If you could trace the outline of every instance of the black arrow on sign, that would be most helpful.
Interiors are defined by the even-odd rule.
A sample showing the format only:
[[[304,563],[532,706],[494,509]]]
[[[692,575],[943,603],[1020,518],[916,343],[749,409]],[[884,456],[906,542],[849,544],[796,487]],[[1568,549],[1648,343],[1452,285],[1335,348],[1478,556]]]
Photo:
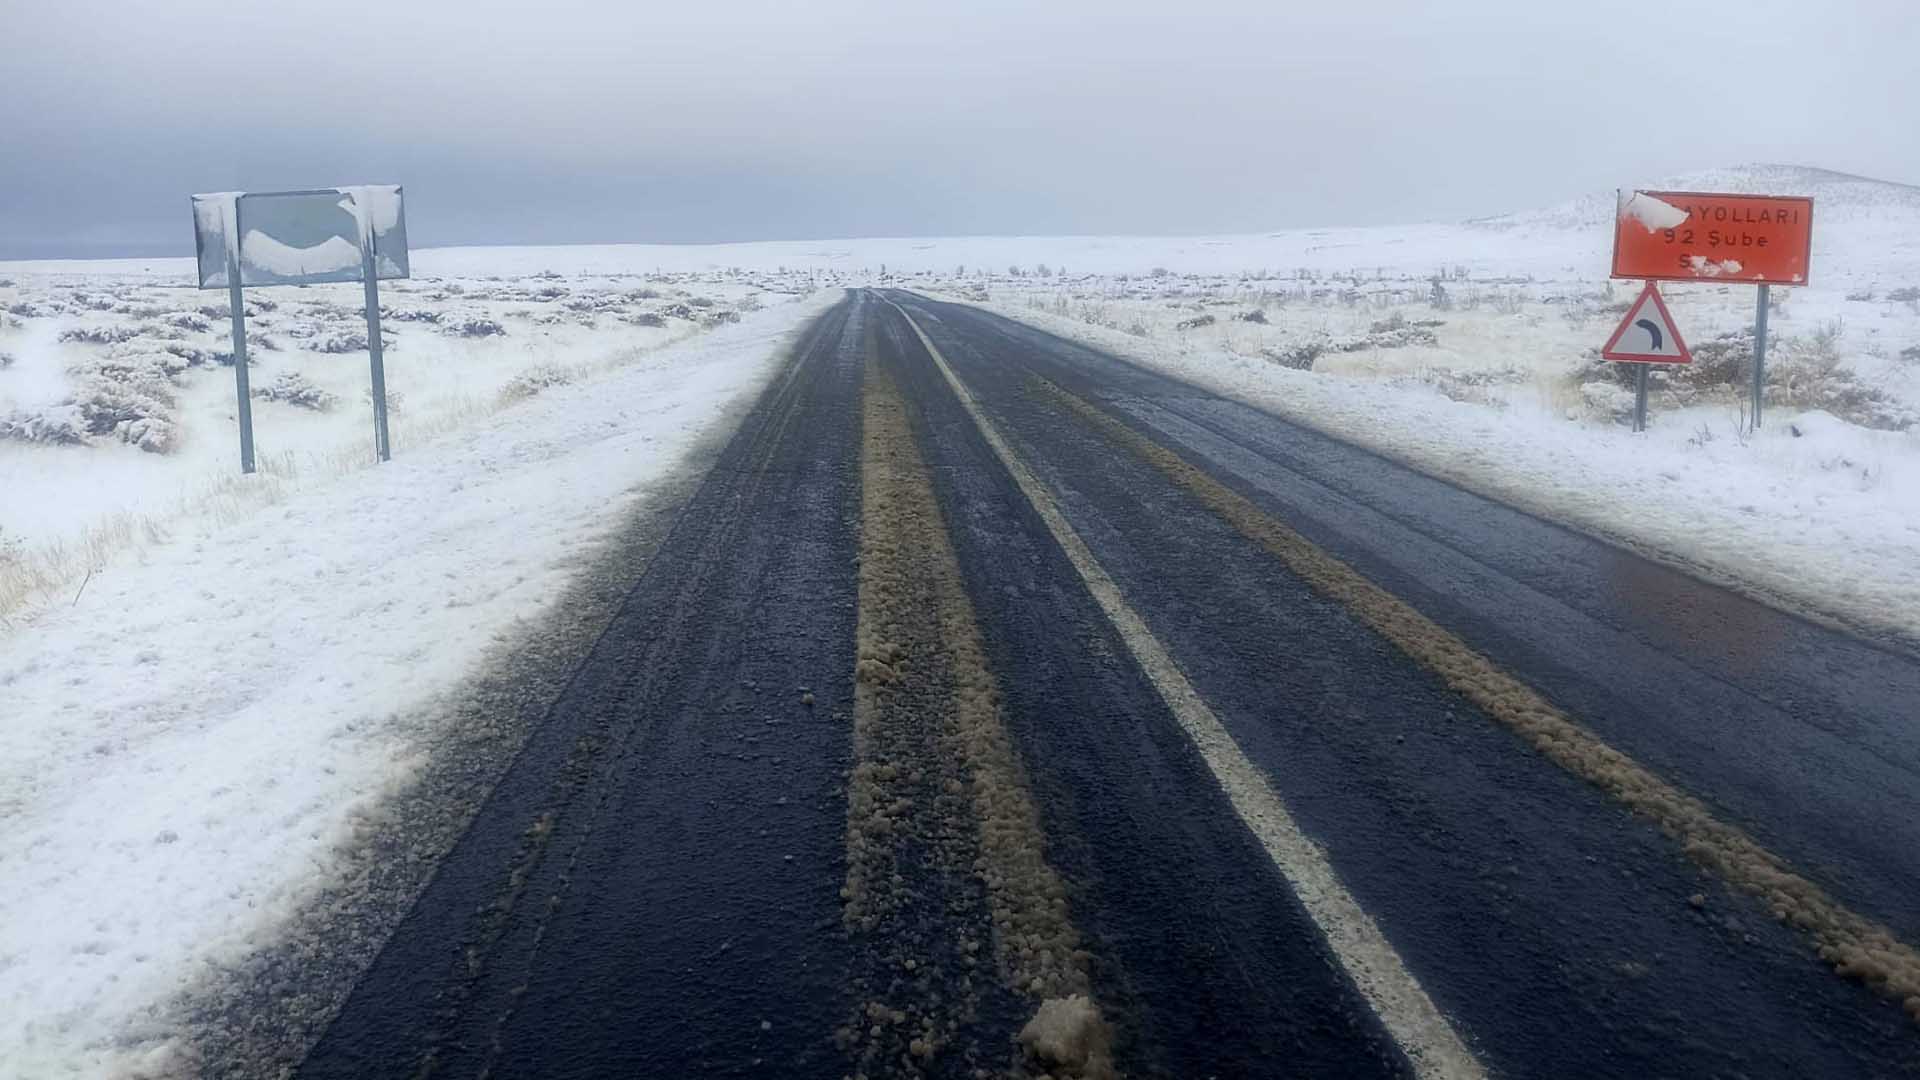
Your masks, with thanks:
[[[1646,330],[1652,339],[1652,349],[1657,351],[1662,348],[1663,336],[1658,324],[1648,319],[1641,319],[1636,321],[1635,325]]]

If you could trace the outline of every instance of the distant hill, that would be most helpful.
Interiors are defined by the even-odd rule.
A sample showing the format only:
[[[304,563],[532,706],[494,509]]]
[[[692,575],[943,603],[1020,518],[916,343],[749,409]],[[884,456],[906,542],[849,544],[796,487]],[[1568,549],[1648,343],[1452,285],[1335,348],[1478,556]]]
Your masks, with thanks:
[[[1920,222],[1920,186],[1881,180],[1817,168],[1776,164],[1754,164],[1706,170],[1661,179],[1633,181],[1633,187],[1682,191],[1714,191],[1763,194],[1808,195],[1815,199],[1815,223],[1854,221]],[[1604,228],[1613,221],[1617,207],[1614,191],[1592,193],[1552,206],[1473,220],[1470,225],[1501,229],[1519,228],[1570,229]]]

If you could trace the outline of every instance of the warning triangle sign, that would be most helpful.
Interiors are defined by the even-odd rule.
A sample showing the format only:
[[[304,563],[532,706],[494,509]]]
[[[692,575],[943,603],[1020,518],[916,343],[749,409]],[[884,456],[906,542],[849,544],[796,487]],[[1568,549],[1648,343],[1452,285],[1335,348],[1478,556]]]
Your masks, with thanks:
[[[1691,362],[1691,355],[1653,281],[1648,281],[1643,291],[1631,306],[1601,352],[1602,358],[1613,361],[1686,364]]]

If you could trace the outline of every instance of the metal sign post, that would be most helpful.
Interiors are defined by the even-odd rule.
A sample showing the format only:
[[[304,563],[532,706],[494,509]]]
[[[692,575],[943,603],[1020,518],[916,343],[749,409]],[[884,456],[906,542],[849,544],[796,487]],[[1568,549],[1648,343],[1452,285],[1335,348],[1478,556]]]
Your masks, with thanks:
[[[1757,431],[1760,427],[1764,400],[1764,365],[1766,349],[1770,285],[1762,282],[1758,287],[1758,295],[1755,325],[1755,348],[1752,378],[1752,428]]]
[[[245,324],[245,312],[240,270],[234,249],[229,246],[225,259],[230,298],[230,308],[242,470],[244,475],[255,472],[255,462]],[[236,233],[238,212],[237,199],[232,208]]]
[[[1604,360],[1636,363],[1633,429],[1636,433],[1645,431],[1649,385],[1649,364],[1689,364],[1692,358],[1654,282],[1649,279],[1639,297],[1629,305],[1620,323],[1601,350]]]
[[[384,372],[377,280],[372,241],[369,235],[363,243],[361,256],[365,295],[366,313],[371,375],[371,392],[374,416],[376,456],[382,462],[390,460],[390,451],[387,403]]]

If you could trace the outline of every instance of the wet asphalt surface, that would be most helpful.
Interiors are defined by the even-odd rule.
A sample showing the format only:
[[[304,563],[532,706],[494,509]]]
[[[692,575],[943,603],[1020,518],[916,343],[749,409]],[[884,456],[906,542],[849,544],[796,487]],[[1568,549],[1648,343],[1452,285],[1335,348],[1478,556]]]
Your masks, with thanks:
[[[1753,835],[1845,904],[1912,940],[1920,937],[1919,665],[1452,487],[1305,429],[975,309],[863,291],[815,323],[715,466],[618,615],[302,1067],[301,1077],[841,1076],[849,1070],[833,1032],[852,1010],[853,945],[841,922],[860,511],[861,386],[870,358],[901,385],[1004,698],[1004,708],[1125,1074],[1137,1076],[1384,1076],[1410,1069],[1254,839],[888,298],[910,313],[1059,504],[1074,528],[1490,1072],[1506,1076],[1892,1076],[1920,1074],[1920,1029],[1894,1004],[1826,970],[1802,937],[1692,863],[1666,836],[1536,753],[1148,466],[1032,388],[1035,374],[1066,388],[1199,467],[1426,614],[1606,739]]]

